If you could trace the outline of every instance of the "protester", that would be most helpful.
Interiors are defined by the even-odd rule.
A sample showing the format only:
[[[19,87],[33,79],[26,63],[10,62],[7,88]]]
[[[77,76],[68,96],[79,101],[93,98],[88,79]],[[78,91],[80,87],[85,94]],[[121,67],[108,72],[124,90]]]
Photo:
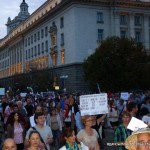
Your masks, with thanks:
[[[57,145],[58,143],[57,142],[59,138],[60,134],[62,131],[62,126],[59,114],[57,114],[56,108],[52,108],[50,112],[50,125],[53,135],[53,145]]]
[[[127,128],[128,125],[131,119],[131,116],[129,112],[125,111],[123,111],[122,114],[122,119],[123,123],[121,124],[115,129],[114,134],[114,141],[117,145],[118,143],[118,150],[126,150],[124,144],[125,141],[128,136],[131,135],[132,131],[128,129]],[[122,146],[119,146],[120,145]]]
[[[39,146],[41,141],[40,140],[40,135],[38,131],[33,130],[33,131],[30,132],[29,136],[29,140],[30,146],[24,150],[40,150]]]
[[[41,137],[42,144],[41,142],[40,145],[39,145],[41,149],[45,149],[50,150],[50,146],[49,143],[50,145],[53,141],[53,137],[51,129],[49,126],[44,125],[45,123],[45,117],[43,113],[41,112],[37,112],[34,117],[36,125],[33,127],[32,127],[27,131],[25,141],[25,145],[27,148],[30,144],[29,139],[29,135],[31,131],[36,130],[38,131]]]
[[[61,137],[60,143],[63,145],[65,145],[58,150],[89,150],[89,148],[82,143],[83,142],[79,143],[76,141],[75,132],[74,133],[73,129],[69,128],[66,128],[63,132],[62,136]]]
[[[131,134],[126,140],[125,143],[126,148],[129,150],[150,150],[150,129],[148,128],[141,128],[143,129],[139,129]]]
[[[91,128],[93,124],[93,117],[88,115],[87,116],[83,116],[82,119],[84,126],[85,126],[84,129],[80,130],[77,135],[77,138],[80,143],[82,141],[84,145],[88,146],[89,150],[97,150],[101,149],[99,147],[98,141],[98,137],[99,137],[97,132],[96,130]]]
[[[137,117],[138,107],[139,106],[135,103],[133,102],[129,102],[131,103],[127,104],[127,109],[131,116],[132,117]]]
[[[71,116],[72,114],[71,109],[69,105],[70,104],[65,104],[64,115],[64,119],[65,127],[68,128],[66,127],[71,127]]]
[[[113,99],[110,103],[109,108],[108,118],[111,125],[114,130],[118,125],[118,119],[119,117],[117,108],[114,104],[114,103]]]
[[[7,126],[7,137],[9,138],[13,138],[17,146],[17,150],[23,150],[24,148],[25,131],[25,129],[23,123],[20,118],[19,113],[15,112],[14,111],[11,115],[11,117],[9,121],[9,124]]]
[[[47,107],[45,107],[44,106],[43,111],[45,118],[47,127],[48,126],[50,126],[50,122],[51,118],[50,119],[50,114]]]
[[[3,142],[2,146],[2,150],[17,150],[17,148],[16,144],[14,140],[10,138],[8,138]],[[22,150],[23,150],[23,149],[22,148]]]

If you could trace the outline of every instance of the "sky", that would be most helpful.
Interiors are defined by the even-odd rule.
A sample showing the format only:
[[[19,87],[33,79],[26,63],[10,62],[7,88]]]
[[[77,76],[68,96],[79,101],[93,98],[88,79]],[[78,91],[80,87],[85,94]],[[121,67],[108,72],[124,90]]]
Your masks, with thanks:
[[[7,28],[5,24],[7,23],[8,17],[12,18],[11,19],[11,20],[15,18],[15,17],[19,15],[18,14],[20,11],[20,4],[21,4],[23,0],[0,0],[0,39],[4,37],[5,35],[6,37],[7,32]],[[25,0],[25,1],[28,5],[29,6],[28,9],[29,13],[31,14],[44,3],[47,1],[45,0]]]

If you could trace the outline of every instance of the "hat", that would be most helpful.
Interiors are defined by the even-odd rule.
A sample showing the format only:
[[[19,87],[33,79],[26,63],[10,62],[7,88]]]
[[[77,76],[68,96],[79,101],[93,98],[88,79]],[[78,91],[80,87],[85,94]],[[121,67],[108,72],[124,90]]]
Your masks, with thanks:
[[[137,140],[137,135],[143,133],[150,133],[150,128],[143,128],[139,129],[131,134],[125,141],[125,147],[129,150],[137,150],[137,143],[138,145]]]

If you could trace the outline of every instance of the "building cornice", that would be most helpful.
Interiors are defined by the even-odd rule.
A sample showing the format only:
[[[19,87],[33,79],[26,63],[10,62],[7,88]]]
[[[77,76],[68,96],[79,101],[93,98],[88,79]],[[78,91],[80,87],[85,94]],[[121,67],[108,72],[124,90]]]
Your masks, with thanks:
[[[51,17],[59,13],[63,10],[74,4],[87,5],[91,6],[92,3],[92,6],[96,6],[115,7],[120,7],[131,8],[135,8],[150,9],[150,2],[142,2],[130,0],[64,0],[59,3],[59,1],[57,0],[58,2],[58,3],[55,7],[51,8],[48,6],[50,6],[56,1],[54,0],[51,1],[47,1],[32,14],[31,13],[30,17],[20,24],[5,37],[0,41],[0,49],[1,49],[6,46],[12,41],[16,40],[17,37],[22,36],[29,32],[30,31],[35,27],[46,21]],[[48,9],[49,7],[49,11]],[[37,15],[39,16],[36,16]]]

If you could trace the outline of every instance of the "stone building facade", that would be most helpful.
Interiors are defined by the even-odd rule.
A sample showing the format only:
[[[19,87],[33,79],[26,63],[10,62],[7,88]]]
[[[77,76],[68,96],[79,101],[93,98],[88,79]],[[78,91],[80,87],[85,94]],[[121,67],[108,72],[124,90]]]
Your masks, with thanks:
[[[110,36],[130,37],[134,38],[136,42],[143,43],[148,50],[150,47],[150,2],[146,1],[132,0],[48,0],[37,9],[36,11],[29,15],[25,0],[23,1],[20,6],[25,6],[25,19],[11,29],[9,28],[7,36],[0,40],[0,82],[5,86],[13,86],[12,76],[24,73],[29,73],[34,69],[41,71],[44,69],[48,69],[55,77],[54,86],[58,85],[62,88],[66,88],[67,92],[82,91],[89,91],[88,84],[84,81],[82,64],[85,59],[94,52],[96,48],[100,45],[103,40]],[[11,26],[11,20],[8,18],[7,27]],[[19,16],[24,15],[20,11]],[[66,82],[62,85],[62,80]]]

